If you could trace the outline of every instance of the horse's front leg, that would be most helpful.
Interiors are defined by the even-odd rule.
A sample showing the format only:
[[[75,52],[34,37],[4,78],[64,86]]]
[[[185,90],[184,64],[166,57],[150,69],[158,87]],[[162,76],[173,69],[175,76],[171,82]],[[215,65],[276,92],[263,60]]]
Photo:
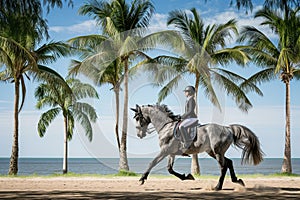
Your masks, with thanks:
[[[139,181],[141,182],[141,185],[144,184],[145,180],[147,180],[147,178],[152,168],[156,165],[168,155],[166,152],[167,151],[161,150],[159,154],[150,162],[148,167],[145,173],[143,173],[143,174]]]
[[[190,174],[187,175],[187,176],[184,174],[180,174],[174,171],[173,168],[175,156],[174,155],[170,155],[169,157],[168,164],[168,172],[173,175],[174,175],[180,179],[183,180],[195,180],[193,176]]]

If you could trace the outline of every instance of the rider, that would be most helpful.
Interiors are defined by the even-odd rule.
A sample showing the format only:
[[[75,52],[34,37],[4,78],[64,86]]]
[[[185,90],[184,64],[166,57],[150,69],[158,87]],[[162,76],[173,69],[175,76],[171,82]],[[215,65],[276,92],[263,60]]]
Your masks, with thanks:
[[[179,126],[179,130],[180,130],[183,137],[184,145],[183,143],[183,148],[186,149],[190,146],[190,138],[188,137],[187,128],[188,127],[198,121],[197,116],[195,112],[196,103],[194,98],[195,92],[195,88],[192,86],[187,86],[184,91],[187,98],[185,106],[185,113],[182,115],[181,116],[182,121],[180,125]]]

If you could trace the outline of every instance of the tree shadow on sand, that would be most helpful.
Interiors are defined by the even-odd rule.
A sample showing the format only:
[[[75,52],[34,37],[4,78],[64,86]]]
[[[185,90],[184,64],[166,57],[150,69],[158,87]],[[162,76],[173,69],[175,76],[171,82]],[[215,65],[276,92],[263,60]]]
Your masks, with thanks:
[[[226,190],[217,192],[213,191],[204,191],[200,188],[193,188],[184,192],[168,191],[154,192],[150,191],[140,192],[106,192],[84,191],[28,191],[0,191],[0,198],[3,199],[66,199],[144,199],[148,200],[159,199],[213,199],[251,199],[255,200],[260,199],[273,199],[300,198],[300,188],[253,188],[247,189],[243,192],[239,191],[235,191],[231,189]]]

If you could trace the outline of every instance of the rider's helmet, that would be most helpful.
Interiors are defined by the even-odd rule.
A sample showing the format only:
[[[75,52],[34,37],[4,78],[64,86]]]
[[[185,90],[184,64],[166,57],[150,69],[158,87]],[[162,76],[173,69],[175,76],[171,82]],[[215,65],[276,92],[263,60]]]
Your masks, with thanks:
[[[185,91],[189,92],[189,95],[194,95],[195,93],[195,88],[192,86],[187,86],[184,91],[187,92]]]

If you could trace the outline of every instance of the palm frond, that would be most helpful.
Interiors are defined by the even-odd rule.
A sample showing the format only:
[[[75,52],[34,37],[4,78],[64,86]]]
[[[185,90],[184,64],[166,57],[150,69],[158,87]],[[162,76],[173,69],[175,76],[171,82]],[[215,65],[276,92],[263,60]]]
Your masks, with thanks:
[[[263,94],[261,90],[253,83],[249,81],[245,78],[235,73],[224,69],[219,68],[215,69],[219,72],[216,73],[221,73],[222,75],[226,77],[230,80],[237,85],[240,83],[240,89],[247,93],[251,91],[252,91],[261,96],[263,96]]]
[[[251,102],[250,101],[246,95],[240,87],[226,77],[220,74],[214,74],[214,78],[219,84],[227,93],[227,95],[231,96],[235,101],[239,109],[245,112],[247,112],[252,106]]]
[[[75,60],[73,59],[72,58],[71,63],[68,70],[68,77],[72,77],[73,78],[79,74],[80,67],[81,65],[81,61]]]
[[[96,112],[96,111],[90,104],[82,102],[76,102],[74,105],[74,110],[81,112],[86,114],[92,122],[96,122],[97,118],[98,118]]]
[[[191,38],[192,38],[190,34],[189,28],[189,24],[190,20],[186,12],[185,12],[181,10],[174,10],[169,13],[167,21],[167,25],[174,25],[180,32],[183,36],[184,40],[188,40]]]
[[[40,69],[36,72],[33,71],[29,72],[33,74],[35,79],[36,79],[39,81],[46,81],[51,84],[55,85],[59,84],[59,85],[64,87],[66,92],[70,94],[72,93],[71,89],[67,83],[66,85],[65,79],[58,73],[54,70],[46,66],[40,65],[38,65],[38,69]]]
[[[293,73],[295,78],[298,80],[300,80],[300,69],[295,69]]]
[[[179,82],[182,77],[181,74],[177,74],[174,78],[167,83],[159,92],[158,97],[158,103],[162,102],[173,90],[173,89],[177,87]]]
[[[91,98],[99,98],[98,94],[94,87],[93,87],[89,84],[83,83],[78,79],[67,79],[67,82],[69,86],[70,86],[74,96],[75,96],[76,100],[78,100],[84,98],[90,97]]]
[[[88,137],[89,141],[92,141],[93,135],[92,125],[91,125],[88,114],[84,112],[81,111],[83,110],[75,109],[73,111],[75,118],[76,116],[76,121],[78,121],[84,129],[85,131],[85,135]]]
[[[204,89],[204,93],[205,95],[213,105],[217,107],[221,112],[222,110],[221,105],[219,101],[215,90],[212,81],[212,75],[208,72],[204,72],[199,78],[199,85]]]
[[[26,91],[26,87],[25,83],[24,78],[23,76],[20,77],[21,85],[21,91],[22,93],[21,104],[18,110],[19,114],[22,109],[25,101]]]
[[[68,44],[61,42],[55,42],[51,41],[50,43],[42,45],[42,46],[35,51],[35,53],[38,57],[39,64],[40,63],[47,64],[51,63],[55,61],[59,58],[71,55],[72,51],[71,46],[68,45]]]
[[[217,63],[223,66],[225,66],[233,62],[236,62],[238,65],[243,66],[247,64],[250,60],[251,59],[247,52],[245,51],[245,47],[243,46],[236,46],[232,48],[227,48],[219,50],[217,50],[213,55],[212,53],[211,58],[215,64],[216,63]]]
[[[47,128],[52,121],[54,120],[61,110],[62,109],[58,107],[56,108],[51,109],[46,112],[42,114],[39,120],[37,129],[40,137],[43,137],[45,133]]]
[[[8,67],[12,68],[13,62],[12,58],[8,59],[9,56],[12,55],[17,55],[22,58],[24,58],[33,69],[37,69],[37,63],[35,59],[32,55],[30,51],[14,40],[13,39],[4,37],[0,35],[0,43],[1,55],[5,54],[6,59],[3,59],[2,62],[5,61],[9,61],[9,63],[5,63],[7,67]],[[11,64],[12,65],[7,65],[7,64]]]
[[[75,37],[69,40],[68,41],[69,44],[74,48],[80,49],[81,50],[93,52],[96,47],[100,45],[105,41],[109,39],[107,37],[103,35],[98,35],[94,34],[92,35],[88,35]]]
[[[268,82],[277,78],[278,78],[278,74],[275,74],[274,72],[274,68],[268,68],[263,70],[262,70],[256,73],[250,77],[248,78],[248,82],[252,82],[254,84],[258,84],[256,83],[260,84],[264,82]]]

